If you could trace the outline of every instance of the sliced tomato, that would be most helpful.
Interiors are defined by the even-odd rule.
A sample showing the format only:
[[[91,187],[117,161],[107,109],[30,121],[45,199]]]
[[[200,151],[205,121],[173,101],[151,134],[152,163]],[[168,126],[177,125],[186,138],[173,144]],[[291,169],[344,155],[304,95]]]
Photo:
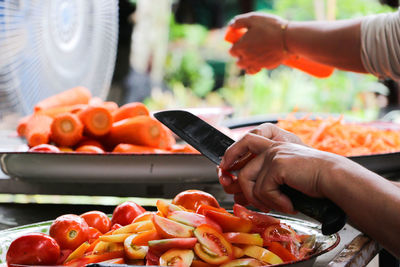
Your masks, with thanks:
[[[160,256],[160,258],[159,262],[161,266],[171,266],[186,267],[190,267],[194,258],[194,254],[192,250],[188,249],[178,249],[174,248],[169,250]]]
[[[273,224],[279,224],[280,220],[269,215],[250,210],[243,206],[239,204],[235,203],[233,206],[233,211],[234,215],[235,215],[242,218],[250,220],[253,224],[253,228],[252,230],[253,232],[262,233],[265,229],[267,227]]]
[[[153,215],[153,221],[155,228],[156,228],[158,233],[164,238],[186,237],[192,237],[193,235],[193,230],[194,228],[174,221],[157,215]]]
[[[213,210],[208,210],[205,215],[214,221],[221,226],[224,232],[245,232],[245,233],[249,232],[252,228],[252,222],[249,220],[244,218],[238,217],[229,213],[215,211]]]
[[[268,226],[265,230],[263,234],[263,238],[265,243],[277,241],[275,242],[294,242],[298,243],[301,241],[297,235],[297,233],[289,226],[283,223],[278,223],[280,224],[275,224]]]
[[[205,215],[205,214],[207,210],[212,210],[220,212],[224,212],[229,213],[228,211],[223,208],[217,208],[213,206],[205,204],[200,204],[196,210],[196,213],[199,214]]]
[[[284,262],[296,261],[297,259],[298,258],[294,255],[280,243],[278,242],[271,242],[267,244],[266,243],[266,248],[270,251],[274,253],[280,257]]]
[[[193,227],[196,227],[203,224],[207,224],[219,231],[222,232],[222,228],[215,222],[211,219],[203,215],[191,212],[183,211],[174,211],[169,214],[168,219]]]
[[[197,241],[197,238],[192,237],[190,238],[173,238],[169,239],[153,240],[148,242],[148,244],[149,248],[155,251],[162,253],[168,250],[173,248],[180,249],[192,249],[195,245]]]
[[[201,225],[194,230],[194,234],[197,239],[199,243],[195,244],[194,250],[198,257],[204,261],[210,264],[214,264],[219,265],[229,261],[229,260],[233,259],[233,249],[231,243],[228,242],[222,234],[210,226],[205,224],[206,225]]]

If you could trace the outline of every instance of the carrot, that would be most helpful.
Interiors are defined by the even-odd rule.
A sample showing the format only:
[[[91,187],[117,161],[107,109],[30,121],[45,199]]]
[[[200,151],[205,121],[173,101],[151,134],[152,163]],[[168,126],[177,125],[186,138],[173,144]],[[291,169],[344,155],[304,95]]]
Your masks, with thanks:
[[[178,153],[190,153],[199,154],[201,153],[194,148],[188,144],[174,144],[171,148],[171,152]]]
[[[101,142],[98,140],[92,139],[84,136],[78,143],[76,146],[77,147],[78,147],[86,145],[96,146],[102,149],[103,150],[105,149]]]
[[[51,125],[53,120],[51,117],[43,115],[33,115],[28,121],[26,126],[25,133],[25,137],[28,143],[28,147],[33,147],[42,144],[46,144],[49,142],[51,131]]]
[[[51,117],[53,118],[59,115],[59,114],[68,113],[77,113],[87,107],[87,105],[81,104],[78,104],[74,105],[70,105],[57,107],[53,107],[40,110],[34,113],[37,114],[46,115]]]
[[[142,103],[138,102],[134,102],[123,105],[115,111],[113,113],[113,122],[119,121],[123,119],[124,119],[141,115],[149,115],[150,113],[146,106]]]
[[[117,110],[119,108],[117,103],[112,101],[104,101],[102,105],[111,112],[113,112]]]
[[[27,116],[20,118],[18,122],[17,129],[18,136],[23,137],[25,136],[25,132],[27,124],[32,115],[27,115]]]
[[[99,97],[94,97],[90,98],[90,99],[88,104],[94,106],[99,106],[103,104],[103,100]]]
[[[84,131],[87,135],[97,137],[103,136],[107,134],[110,130],[112,126],[112,116],[109,110],[104,107],[98,106],[89,106],[84,109],[78,113],[78,115],[84,126]]]
[[[107,142],[111,145],[114,146],[121,143],[125,143],[146,146],[152,147],[156,148],[167,149],[172,146],[172,140],[170,135],[159,121],[149,116],[142,115],[131,118],[129,118],[113,123],[111,130],[107,138]]]
[[[337,118],[327,118],[323,119],[319,118],[312,120],[307,118],[298,119],[290,116],[285,119],[280,119],[276,125],[299,136],[305,144],[309,145],[317,149],[334,153],[345,156],[355,156],[400,151],[400,132],[394,130],[384,129],[358,124],[343,123],[343,117]]]
[[[96,146],[90,145],[85,145],[78,147],[75,151],[75,152],[84,153],[93,153],[101,154],[106,152],[100,148]]]
[[[128,153],[147,154],[167,153],[171,153],[169,151],[165,150],[159,149],[152,147],[138,145],[121,143],[116,146],[112,152],[119,153]]]
[[[64,113],[55,117],[51,126],[51,140],[55,142],[59,146],[73,146],[77,144],[82,138],[83,132],[83,125],[79,118],[76,114],[70,113]]]
[[[80,86],[64,91],[44,99],[35,105],[34,110],[37,111],[50,108],[64,106],[68,105],[83,104],[88,104],[91,97],[91,92],[87,88]]]
[[[296,56],[297,55],[292,55],[282,63],[286,65],[293,68],[296,68],[316,77],[321,78],[326,78],[330,76],[334,72],[334,68],[330,66],[306,59],[307,58]]]

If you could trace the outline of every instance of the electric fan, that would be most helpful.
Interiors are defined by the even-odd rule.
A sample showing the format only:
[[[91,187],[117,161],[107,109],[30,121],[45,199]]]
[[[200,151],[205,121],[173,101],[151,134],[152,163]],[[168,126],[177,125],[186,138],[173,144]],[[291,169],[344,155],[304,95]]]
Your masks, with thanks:
[[[107,96],[114,69],[118,34],[118,0],[0,0],[0,118],[6,113],[13,112],[22,115],[31,113],[35,104],[44,98],[75,86],[81,85],[90,89],[93,95],[103,98]]]

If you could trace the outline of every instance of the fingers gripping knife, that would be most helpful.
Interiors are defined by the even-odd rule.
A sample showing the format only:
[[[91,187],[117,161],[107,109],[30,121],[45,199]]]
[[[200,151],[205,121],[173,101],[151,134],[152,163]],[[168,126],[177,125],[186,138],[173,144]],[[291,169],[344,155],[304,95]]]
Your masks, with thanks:
[[[181,138],[191,145],[213,162],[218,165],[227,148],[235,142],[233,140],[209,124],[189,112],[178,110],[172,110],[155,113],[154,116]],[[315,219],[322,223],[322,233],[325,235],[333,234],[340,230],[346,223],[346,215],[343,210],[328,199],[312,198],[304,194],[285,185],[279,189],[289,197],[295,209],[310,217]]]

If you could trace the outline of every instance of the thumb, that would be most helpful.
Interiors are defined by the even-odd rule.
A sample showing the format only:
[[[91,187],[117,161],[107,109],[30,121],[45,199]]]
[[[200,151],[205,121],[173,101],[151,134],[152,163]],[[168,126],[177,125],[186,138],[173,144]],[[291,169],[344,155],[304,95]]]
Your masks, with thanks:
[[[272,146],[276,144],[276,142],[262,136],[252,133],[248,133],[243,136],[240,140],[236,142],[227,149],[221,162],[220,167],[223,169],[230,169],[234,163],[238,161],[244,155],[250,153],[256,155],[260,154]]]

